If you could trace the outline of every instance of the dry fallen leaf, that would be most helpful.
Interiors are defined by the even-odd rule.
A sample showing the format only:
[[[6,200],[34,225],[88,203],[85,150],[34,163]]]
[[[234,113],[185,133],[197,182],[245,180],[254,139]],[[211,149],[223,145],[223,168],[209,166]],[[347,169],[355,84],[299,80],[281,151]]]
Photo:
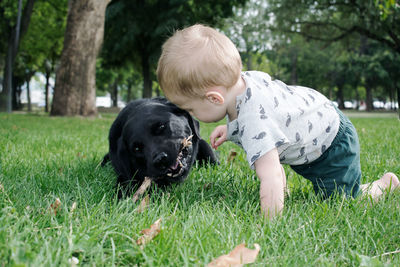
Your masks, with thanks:
[[[230,149],[230,153],[228,158],[228,162],[232,162],[235,158],[237,156],[237,152],[232,149],[231,151]]]
[[[152,180],[148,177],[145,177],[145,178],[141,185],[138,189],[134,194],[132,198],[134,203],[135,202],[144,194],[144,193],[151,184]]]
[[[49,209],[50,211],[54,213],[54,215],[58,215],[57,214],[58,209],[61,204],[61,202],[59,198],[56,198],[56,199],[53,204],[52,203]]]
[[[4,191],[4,187],[0,182],[0,192],[3,192]]]
[[[149,204],[149,195],[147,194],[140,202],[139,207],[138,205],[137,212],[140,213],[141,213],[145,211]]]
[[[260,250],[260,246],[258,244],[254,244],[255,248],[256,249],[250,249],[246,248],[244,243],[242,243],[234,248],[229,254],[220,256],[207,265],[209,267],[237,267],[242,266],[245,264],[253,263],[255,261],[258,254]]]
[[[86,158],[86,155],[80,152],[78,152],[77,155],[78,158]]]
[[[78,265],[79,263],[79,259],[75,257],[71,257],[73,258],[68,259],[68,261],[71,265],[71,267],[74,267]]]
[[[77,203],[75,202],[74,201],[71,207],[70,213],[73,213],[75,210],[77,206]]]
[[[137,245],[143,246],[150,241],[156,236],[158,235],[160,231],[161,221],[162,219],[160,218],[150,226],[150,228],[142,230],[140,233],[143,235],[136,241]]]

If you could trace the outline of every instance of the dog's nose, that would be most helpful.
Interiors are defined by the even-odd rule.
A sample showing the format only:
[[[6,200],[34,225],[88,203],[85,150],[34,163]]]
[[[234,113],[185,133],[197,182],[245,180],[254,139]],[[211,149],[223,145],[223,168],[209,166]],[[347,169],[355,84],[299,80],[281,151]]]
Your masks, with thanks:
[[[154,166],[157,168],[162,169],[166,169],[168,166],[168,156],[165,152],[161,152],[161,153],[156,154],[153,159]]]

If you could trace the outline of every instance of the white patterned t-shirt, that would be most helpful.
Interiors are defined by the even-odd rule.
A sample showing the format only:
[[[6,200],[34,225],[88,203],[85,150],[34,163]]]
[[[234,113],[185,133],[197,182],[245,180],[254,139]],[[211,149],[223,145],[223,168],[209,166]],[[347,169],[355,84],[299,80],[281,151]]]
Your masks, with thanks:
[[[236,97],[236,107],[238,115],[237,119],[228,122],[228,135],[227,139],[239,145],[245,150],[249,164],[253,168],[256,160],[276,147],[282,164],[301,165],[310,163],[320,157],[325,150],[330,146],[338,131],[340,122],[339,116],[332,102],[319,92],[310,88],[299,86],[289,86],[278,80],[272,80],[268,74],[256,71],[249,71],[241,73],[246,85],[246,89],[244,93]]]

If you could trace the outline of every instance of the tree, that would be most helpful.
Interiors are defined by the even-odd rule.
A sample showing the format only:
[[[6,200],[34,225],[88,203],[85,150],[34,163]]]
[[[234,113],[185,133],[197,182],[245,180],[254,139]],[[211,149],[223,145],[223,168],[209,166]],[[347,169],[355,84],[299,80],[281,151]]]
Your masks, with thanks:
[[[270,22],[264,19],[267,8],[267,1],[249,0],[244,7],[234,7],[234,15],[226,19],[224,24],[225,24],[223,29],[228,37],[233,41],[238,48],[245,64],[246,64],[247,70],[253,70],[253,57],[258,52],[263,52],[271,46],[273,40],[269,28]]]
[[[44,74],[46,79],[45,88],[45,112],[49,112],[49,103],[50,79],[54,74],[56,65],[58,62],[61,54],[64,36],[67,12],[67,0],[40,0],[36,2],[31,18],[30,26],[21,43],[18,56],[16,60],[14,76],[19,75],[25,76],[24,80],[30,78],[28,74],[32,74],[36,72],[40,72]]]
[[[227,0],[217,1],[207,0],[197,1],[177,0],[173,1],[159,0],[145,1],[113,0],[107,9],[105,32],[105,40],[102,55],[108,65],[120,67],[129,62],[133,64],[137,70],[142,71],[143,81],[143,97],[152,97],[152,80],[155,80],[154,70],[159,56],[161,47],[166,38],[176,29],[196,23],[205,23],[211,25],[216,25],[220,22],[222,22],[221,18],[226,17],[232,14],[232,6],[243,4],[246,0],[237,0],[231,1]]]
[[[0,110],[6,110],[11,112],[12,108],[11,100],[12,92],[12,70],[18,51],[20,41],[26,32],[28,28],[35,0],[27,0],[22,12],[22,18],[20,12],[22,1],[17,2],[15,1],[0,1],[0,13],[4,19],[0,29],[2,33],[2,36],[7,36],[8,43],[1,46],[7,48],[5,64],[3,83],[3,89],[0,95]]]
[[[270,3],[270,11],[269,16],[273,16],[276,20],[276,29],[286,32],[300,34],[308,38],[323,41],[332,42],[341,40],[356,33],[358,33],[386,45],[395,51],[396,53],[400,53],[400,7],[396,1],[390,0],[338,0],[334,1],[328,0],[305,0],[301,1],[293,0],[272,0]]]
[[[76,115],[89,116],[97,114],[97,109],[95,103],[95,79],[96,59],[103,40],[105,14],[105,10],[110,0],[70,0],[68,13],[66,30],[64,40],[64,47],[62,52],[60,66],[57,71],[51,115],[71,116]]]
[[[142,87],[142,81],[140,73],[134,70],[131,64],[127,64],[123,67],[119,68],[108,68],[102,65],[102,61],[100,58],[97,63],[96,72],[96,80],[97,94],[100,95],[110,94],[112,106],[117,107],[118,98],[119,99],[129,102],[133,99],[140,98],[139,92]]]

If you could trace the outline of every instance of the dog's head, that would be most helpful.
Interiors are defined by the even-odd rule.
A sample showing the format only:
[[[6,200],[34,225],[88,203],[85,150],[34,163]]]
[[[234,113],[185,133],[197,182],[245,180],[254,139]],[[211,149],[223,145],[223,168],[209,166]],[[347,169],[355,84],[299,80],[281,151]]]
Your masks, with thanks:
[[[187,112],[179,109],[171,103],[145,103],[136,109],[138,111],[126,121],[122,129],[122,143],[123,149],[128,156],[130,166],[137,175],[142,176],[149,176],[158,184],[163,185],[184,180],[188,174],[191,167],[194,161],[197,148],[197,143],[199,139],[198,124]]]

